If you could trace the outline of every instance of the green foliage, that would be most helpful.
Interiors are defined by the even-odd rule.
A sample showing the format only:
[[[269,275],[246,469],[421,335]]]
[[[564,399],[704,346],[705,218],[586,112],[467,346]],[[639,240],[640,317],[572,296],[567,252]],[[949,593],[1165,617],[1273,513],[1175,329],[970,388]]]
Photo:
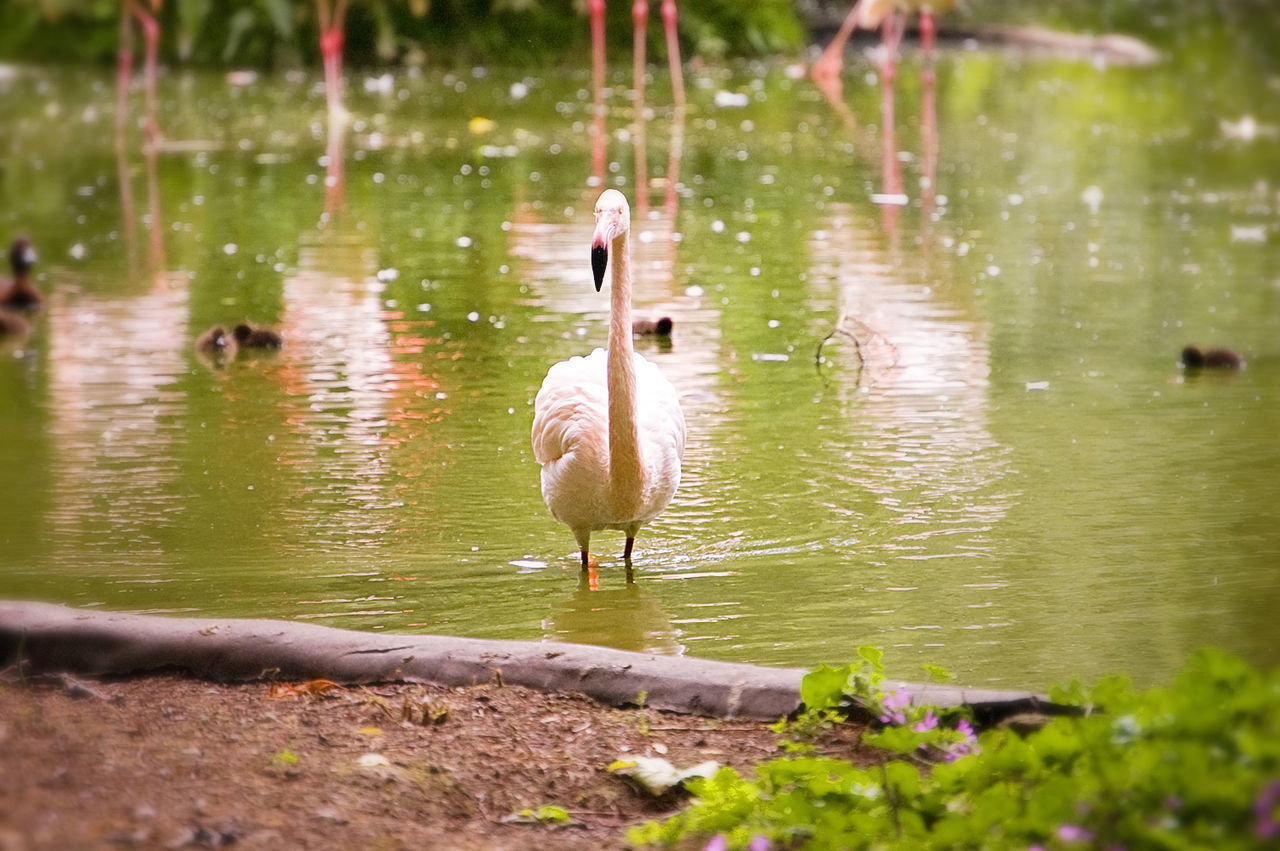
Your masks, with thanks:
[[[460,61],[518,63],[581,59],[589,39],[585,3],[568,0],[455,0],[444,4],[422,0],[351,0],[346,21],[345,59],[353,66],[382,65],[408,57],[442,64]],[[160,6],[161,54],[166,62],[267,67],[302,60],[319,63],[315,0],[177,0]],[[121,4],[112,0],[21,0],[13,4],[0,4],[0,56],[47,61],[112,61],[117,47]],[[683,49],[691,56],[756,55],[793,49],[801,45],[804,35],[790,0],[767,0],[746,4],[722,0],[688,0],[679,4],[679,27]],[[614,57],[630,57],[632,38],[631,3],[609,3],[607,34]],[[651,2],[649,33],[650,61],[665,62],[666,50],[659,5]]]
[[[932,707],[912,701],[910,695],[884,691],[883,653],[879,648],[861,645],[857,650],[859,662],[838,666],[820,665],[802,678],[800,696],[806,708],[789,726],[784,720],[773,728],[779,733],[789,732],[802,739],[810,738],[828,724],[842,716],[857,713],[875,720],[886,726],[878,732],[868,734],[867,741],[874,746],[900,754],[910,754],[918,752],[949,753],[969,738],[968,733],[940,726],[940,719]],[[950,675],[942,668],[930,665],[925,668],[932,679],[949,679]],[[960,714],[953,713],[947,720],[960,721]]]
[[[1120,678],[1105,679],[1087,691],[1077,683],[1054,694],[1086,709],[1081,716],[1058,718],[1025,738],[1003,727],[983,732],[972,754],[920,770],[924,762],[906,757],[866,769],[826,758],[783,758],[760,765],[751,779],[725,768],[709,779],[688,784],[697,799],[689,809],[661,823],[651,822],[634,829],[629,838],[636,844],[672,845],[695,837],[724,836],[728,848],[743,848],[763,835],[777,848],[1219,848],[1244,849],[1274,847],[1280,827],[1280,672],[1261,673],[1222,651],[1198,652],[1170,687],[1138,692]],[[890,723],[864,740],[899,754],[917,753],[922,742],[934,755],[947,755],[946,742],[931,739],[914,724]],[[823,667],[807,683],[811,697],[829,699],[834,669]],[[884,708],[890,714],[908,712],[891,700]],[[846,668],[865,673],[864,663]]]

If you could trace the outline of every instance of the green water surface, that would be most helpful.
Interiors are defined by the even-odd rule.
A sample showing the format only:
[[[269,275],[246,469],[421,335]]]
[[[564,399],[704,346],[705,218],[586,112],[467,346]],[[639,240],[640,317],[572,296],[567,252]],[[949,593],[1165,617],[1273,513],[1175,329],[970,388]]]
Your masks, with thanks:
[[[880,89],[869,60],[850,57],[840,112],[783,62],[693,72],[688,114],[676,115],[659,68],[637,112],[622,65],[611,77],[602,176],[593,181],[590,82],[586,72],[494,68],[350,76],[345,129],[330,130],[317,78],[282,74],[235,86],[218,74],[171,72],[160,80],[162,144],[147,150],[135,91],[123,146],[116,145],[113,81],[106,71],[11,68],[0,84],[9,119],[0,128],[0,224],[35,237],[47,303],[30,338],[0,350],[0,595],[139,612],[298,619],[357,629],[575,641],[774,665],[848,660],[862,642],[884,646],[892,673],[911,677],[923,660],[950,667],[967,683],[1033,686],[1120,670],[1147,682],[1165,678],[1193,648],[1213,642],[1266,665],[1280,661],[1280,122],[1276,78],[1199,77],[1175,57],[1148,68],[956,47],[938,65],[936,163],[930,164],[918,58],[900,68],[890,163],[901,169],[906,206],[887,205]],[[605,343],[608,295],[594,293],[588,259],[594,199],[604,184],[631,196],[637,316],[675,318],[672,345],[639,344],[679,389],[690,431],[682,485],[670,509],[638,538],[635,586],[623,584],[620,534],[599,533],[600,589],[581,588],[573,537],[545,511],[529,442],[533,397],[550,364]],[[204,328],[248,318],[280,328],[287,342],[281,353],[210,366],[191,346]],[[1176,363],[1185,343],[1234,345],[1249,363],[1239,374],[1187,375]]]

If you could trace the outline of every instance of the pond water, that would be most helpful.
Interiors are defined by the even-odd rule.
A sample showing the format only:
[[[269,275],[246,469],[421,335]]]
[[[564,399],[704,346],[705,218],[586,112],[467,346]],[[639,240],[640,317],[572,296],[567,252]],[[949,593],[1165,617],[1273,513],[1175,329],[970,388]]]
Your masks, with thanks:
[[[688,114],[671,110],[666,76],[656,71],[637,114],[622,65],[612,73],[602,159],[593,162],[589,76],[496,69],[351,76],[346,131],[329,129],[317,79],[283,74],[232,86],[221,75],[173,72],[160,81],[162,144],[148,152],[135,114],[119,149],[108,73],[18,69],[1,81],[9,117],[0,131],[3,239],[26,230],[40,248],[39,284],[50,296],[29,340],[6,343],[0,358],[0,595],[142,612],[298,619],[348,628],[587,643],[788,666],[847,660],[863,642],[885,647],[892,674],[919,677],[919,662],[943,664],[967,683],[1037,686],[1119,670],[1147,683],[1165,679],[1196,646],[1218,643],[1264,665],[1280,661],[1280,154],[1276,78],[1201,80],[1176,61],[1132,69],[1067,58],[954,49],[939,59],[935,159],[917,58],[901,67],[888,161],[873,65],[851,56],[839,110],[780,63],[712,68],[691,75]],[[675,318],[671,345],[639,344],[679,389],[690,430],[683,482],[672,506],[637,539],[636,584],[623,583],[620,534],[598,533],[599,589],[581,588],[573,536],[546,512],[529,443],[533,396],[550,364],[604,344],[608,298],[594,292],[587,263],[594,199],[604,184],[632,197],[637,315]],[[191,346],[202,329],[247,318],[279,328],[288,342],[280,353],[211,366]],[[1238,374],[1186,374],[1176,363],[1185,343],[1234,345],[1249,364]],[[906,205],[877,203],[890,193],[899,169]]]

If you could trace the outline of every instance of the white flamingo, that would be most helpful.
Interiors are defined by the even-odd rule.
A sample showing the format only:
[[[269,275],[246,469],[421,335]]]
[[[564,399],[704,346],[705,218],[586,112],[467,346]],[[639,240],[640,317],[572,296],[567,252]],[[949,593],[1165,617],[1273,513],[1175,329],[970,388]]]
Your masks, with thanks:
[[[624,557],[629,572],[635,536],[642,525],[654,519],[668,505],[679,483],[686,433],[684,417],[675,390],[656,366],[634,351],[632,343],[629,206],[624,194],[610,188],[601,195],[595,208],[596,225],[590,250],[596,290],[600,291],[611,250],[613,254],[608,347],[552,365],[536,397],[532,439],[535,458],[541,466],[541,492],[553,516],[573,531],[581,552],[583,571],[589,568],[590,532],[614,528],[626,533]]]

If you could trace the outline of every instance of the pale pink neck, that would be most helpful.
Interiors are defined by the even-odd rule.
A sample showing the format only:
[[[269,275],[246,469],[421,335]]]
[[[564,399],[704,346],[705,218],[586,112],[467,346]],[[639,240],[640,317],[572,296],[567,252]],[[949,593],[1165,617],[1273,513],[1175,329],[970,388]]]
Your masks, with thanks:
[[[638,506],[643,479],[636,414],[636,378],[633,359],[630,257],[628,235],[625,231],[612,241],[613,262],[607,372],[609,411],[610,486],[615,510],[626,513]]]

